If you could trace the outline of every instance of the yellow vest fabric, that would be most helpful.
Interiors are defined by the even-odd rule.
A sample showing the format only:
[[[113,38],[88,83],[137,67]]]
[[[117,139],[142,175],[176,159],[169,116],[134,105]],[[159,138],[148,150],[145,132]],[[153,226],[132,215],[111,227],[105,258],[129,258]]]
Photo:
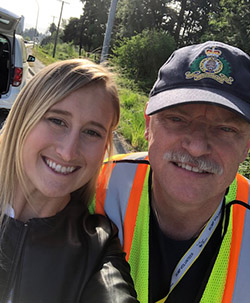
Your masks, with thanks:
[[[100,176],[95,198],[90,206],[90,211],[108,215],[113,222],[119,227],[119,238],[127,255],[127,259],[131,267],[131,274],[134,281],[139,301],[143,303],[148,303],[149,255],[149,216],[150,210],[148,192],[148,179],[150,168],[148,160],[147,153],[135,153],[131,154],[121,155],[116,156],[112,165],[112,171],[107,188],[105,188],[105,179],[102,174]],[[200,302],[203,303],[249,303],[250,301],[250,259],[248,255],[250,252],[250,211],[247,207],[249,206],[249,180],[239,175],[238,174],[234,181],[230,186],[227,196],[225,197],[226,203],[226,209],[230,207],[230,214],[228,227],[224,237],[212,271]],[[230,205],[235,200],[243,201],[243,203]],[[103,174],[107,168],[107,164],[103,164]],[[163,298],[159,303],[166,301]]]

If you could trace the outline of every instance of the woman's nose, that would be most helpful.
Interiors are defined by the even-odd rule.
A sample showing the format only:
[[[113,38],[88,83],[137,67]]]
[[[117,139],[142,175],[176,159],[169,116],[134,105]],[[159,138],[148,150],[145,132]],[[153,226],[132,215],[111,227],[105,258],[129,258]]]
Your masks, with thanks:
[[[78,136],[74,135],[67,135],[69,136],[65,136],[58,144],[56,148],[56,151],[64,161],[69,162],[76,159],[79,155],[79,153],[80,149]]]

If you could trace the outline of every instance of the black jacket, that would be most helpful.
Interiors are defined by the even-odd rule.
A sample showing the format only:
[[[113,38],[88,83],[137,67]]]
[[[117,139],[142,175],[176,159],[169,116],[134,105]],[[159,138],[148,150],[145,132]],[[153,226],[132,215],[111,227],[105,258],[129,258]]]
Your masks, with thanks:
[[[133,283],[129,274],[129,266],[126,262],[117,237],[117,228],[106,218],[99,215],[91,215],[76,202],[70,202],[66,208],[55,216],[47,218],[34,218],[25,223],[10,218],[5,231],[1,238],[0,253],[0,303],[8,303],[8,296],[12,293],[12,303],[75,303],[82,302],[93,303],[106,302],[110,303],[117,302],[126,303],[139,302],[134,298],[136,294],[133,287]]]

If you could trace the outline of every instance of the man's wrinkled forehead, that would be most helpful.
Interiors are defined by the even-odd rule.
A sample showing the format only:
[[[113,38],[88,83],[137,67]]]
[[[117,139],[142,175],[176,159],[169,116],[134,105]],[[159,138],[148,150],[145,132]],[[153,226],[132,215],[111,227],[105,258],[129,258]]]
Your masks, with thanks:
[[[153,114],[152,117],[156,116],[156,115],[160,116],[164,116],[170,113],[174,113],[184,115],[194,115],[198,113],[205,116],[208,114],[213,117],[214,117],[215,120],[218,120],[226,122],[233,122],[241,124],[245,124],[250,126],[250,123],[245,118],[245,117],[236,112],[229,108],[219,105],[215,103],[203,103],[193,102],[195,103],[183,104],[176,104],[172,106],[165,108],[157,113]]]

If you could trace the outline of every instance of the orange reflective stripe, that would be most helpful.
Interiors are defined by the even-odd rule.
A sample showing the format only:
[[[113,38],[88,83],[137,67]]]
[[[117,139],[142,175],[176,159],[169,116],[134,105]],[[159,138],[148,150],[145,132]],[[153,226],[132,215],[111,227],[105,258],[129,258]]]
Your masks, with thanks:
[[[124,229],[126,232],[124,235],[124,250],[126,253],[126,258],[128,262],[130,254],[130,253],[134,232],[139,205],[144,182],[141,181],[144,180],[147,172],[148,166],[147,164],[143,165],[144,164],[140,164],[137,169],[134,180],[131,190],[129,199],[126,213],[124,223]],[[148,158],[146,156],[145,160]]]
[[[109,175],[107,171],[108,170],[112,171],[116,163],[111,163],[113,164],[109,164],[103,165],[102,169],[98,178],[96,193],[95,200],[95,213],[105,215],[104,206],[105,208],[106,191],[107,191],[106,187],[108,182]]]
[[[237,205],[233,205],[233,226],[231,246],[229,259],[229,263],[228,267],[226,284],[222,302],[227,303],[231,302],[233,294],[235,281],[237,270],[238,260],[240,252],[241,243],[243,231],[246,208],[240,207]],[[249,185],[245,178],[238,174],[237,177],[237,193],[236,200],[239,200],[248,203],[249,189]]]
[[[105,214],[104,209],[105,202],[106,192],[105,186],[107,181],[107,174],[106,176],[107,165],[104,165],[99,176],[98,181],[96,193],[95,200],[95,213],[100,214]]]

